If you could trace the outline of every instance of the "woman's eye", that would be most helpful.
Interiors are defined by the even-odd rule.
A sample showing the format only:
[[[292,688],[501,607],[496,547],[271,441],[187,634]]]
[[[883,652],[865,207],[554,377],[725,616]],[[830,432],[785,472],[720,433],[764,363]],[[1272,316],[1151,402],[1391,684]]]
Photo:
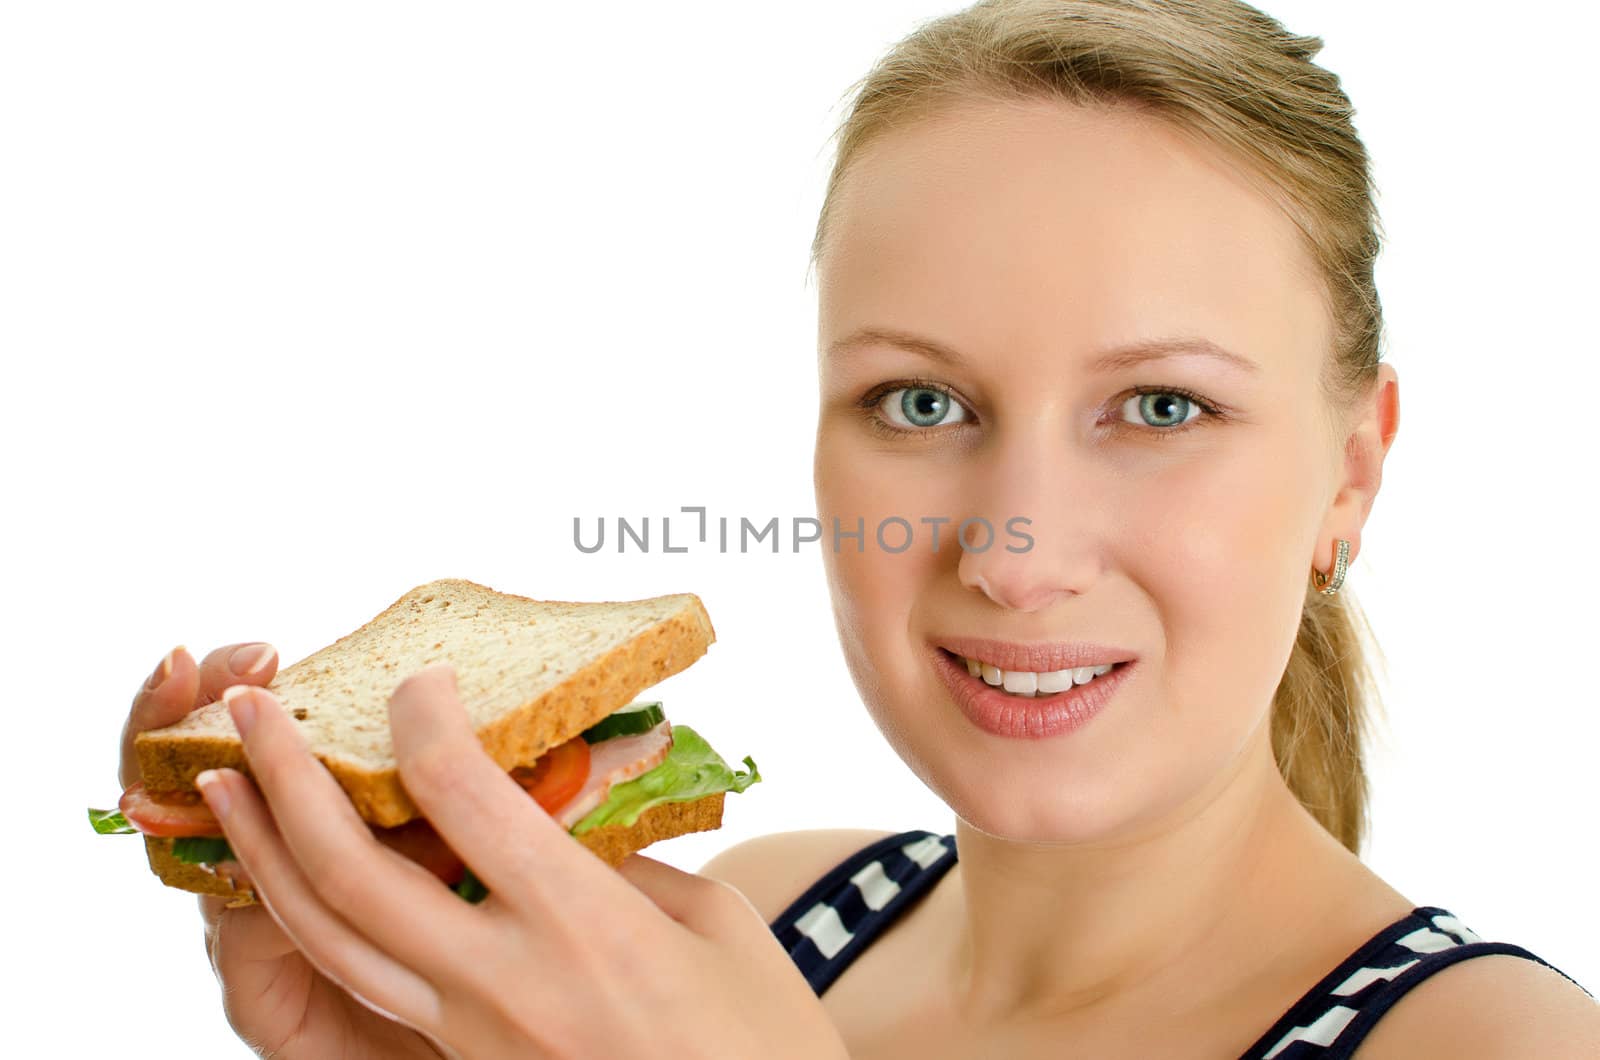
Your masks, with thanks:
[[[1138,417],[1137,421],[1148,427],[1167,432],[1177,431],[1207,412],[1201,404],[1181,393],[1169,391],[1148,391],[1130,396],[1121,406],[1125,414]]]
[[[896,389],[884,394],[878,405],[891,424],[902,429],[924,429],[964,421],[966,417],[966,409],[946,391],[924,386]]]

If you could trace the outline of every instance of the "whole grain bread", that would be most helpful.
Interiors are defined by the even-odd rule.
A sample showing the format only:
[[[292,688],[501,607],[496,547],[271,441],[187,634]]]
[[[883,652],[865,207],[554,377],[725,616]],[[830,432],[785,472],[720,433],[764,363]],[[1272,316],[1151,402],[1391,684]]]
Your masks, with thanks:
[[[548,749],[574,736],[630,701],[641,691],[682,670],[704,654],[716,635],[699,597],[688,593],[631,601],[582,602],[543,601],[502,593],[463,579],[443,579],[413,589],[362,627],[279,672],[268,687],[300,725],[313,754],[331,771],[366,821],[376,826],[396,826],[421,815],[402,785],[395,762],[387,712],[388,698],[403,679],[427,666],[446,661],[455,668],[459,693],[485,749],[506,770],[531,764]],[[203,706],[175,724],[138,734],[135,745],[145,786],[152,793],[194,791],[194,777],[208,768],[228,767],[250,772],[225,703]],[[675,822],[682,809],[668,812],[662,819]],[[151,846],[152,866],[165,875]]]
[[[683,834],[720,829],[726,793],[719,792],[690,801],[662,803],[645,810],[632,825],[608,825],[592,829],[575,837],[579,843],[615,869],[628,855],[655,842]],[[255,904],[254,892],[246,888],[237,889],[230,883],[198,865],[180,860],[172,855],[173,839],[145,835],[145,841],[149,863],[153,871],[166,885],[195,893],[229,898],[226,907],[232,908]]]

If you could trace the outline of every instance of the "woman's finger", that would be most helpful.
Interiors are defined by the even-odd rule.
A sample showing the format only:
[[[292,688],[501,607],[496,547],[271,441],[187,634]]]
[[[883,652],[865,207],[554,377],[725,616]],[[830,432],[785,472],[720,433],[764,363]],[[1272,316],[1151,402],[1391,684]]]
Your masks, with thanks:
[[[688,872],[635,852],[622,861],[617,872],[672,919],[699,934],[720,937],[725,929],[740,927],[753,920],[763,924],[754,908],[736,889],[719,881]]]
[[[193,658],[182,645],[169,650],[133,698],[120,740],[119,782],[124,789],[142,779],[133,740],[138,733],[171,724],[181,719],[194,708],[199,684],[198,668]]]
[[[502,903],[525,906],[530,900],[548,909],[559,903],[570,916],[574,899],[617,916],[642,897],[573,839],[484,750],[459,699],[452,667],[436,664],[401,682],[390,699],[390,718],[397,765],[407,790],[445,841]]]
[[[263,798],[243,776],[228,768],[203,772],[196,780],[207,802],[221,822],[231,847],[252,877],[257,895],[284,933],[326,977],[385,1013],[413,1026],[437,1026],[441,997],[427,980],[386,953],[321,900],[279,832]],[[229,930],[226,919],[215,927],[217,932]],[[374,889],[383,885],[374,879]]]
[[[222,696],[227,688],[240,684],[245,684],[266,687],[276,675],[279,658],[274,646],[264,642],[250,642],[223,646],[209,653],[200,664],[200,693],[198,705],[213,702]]]
[[[248,976],[250,970],[259,969],[264,973],[274,972],[275,962],[296,952],[295,944],[283,931],[262,904],[256,904],[230,910],[208,919],[206,930],[207,952],[215,971],[233,985],[237,983],[230,973],[242,973]],[[215,896],[201,896],[202,904],[214,901],[219,912],[224,908],[226,900]],[[230,966],[224,970],[223,961]]]
[[[332,775],[310,754],[299,731],[269,691],[235,685],[224,694],[242,738],[247,759],[275,820],[275,831],[316,894],[365,937],[409,967],[433,976],[461,963],[460,946],[441,947],[438,938],[461,942],[482,919],[424,868],[378,842]],[[435,922],[437,931],[418,932],[413,925],[420,916]],[[256,882],[249,859],[243,859]]]

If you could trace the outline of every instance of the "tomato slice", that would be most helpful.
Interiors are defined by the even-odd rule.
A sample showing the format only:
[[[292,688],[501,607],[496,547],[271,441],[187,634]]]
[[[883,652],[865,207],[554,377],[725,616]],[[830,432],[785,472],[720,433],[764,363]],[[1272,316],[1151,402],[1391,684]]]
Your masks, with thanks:
[[[146,791],[142,782],[136,782],[126,790],[119,801],[119,809],[130,824],[143,833],[159,837],[184,837],[223,836],[223,830],[219,822],[197,793],[190,797],[176,793],[171,797],[179,801],[157,801]]]
[[[587,742],[579,735],[553,748],[539,758],[533,767],[519,767],[511,771],[511,775],[547,813],[555,814],[583,788],[588,779],[590,768],[590,750]]]

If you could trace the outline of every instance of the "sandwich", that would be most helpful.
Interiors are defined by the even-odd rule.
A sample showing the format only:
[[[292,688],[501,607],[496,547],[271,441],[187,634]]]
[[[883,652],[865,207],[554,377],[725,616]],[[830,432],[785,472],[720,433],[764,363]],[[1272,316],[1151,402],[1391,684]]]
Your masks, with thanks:
[[[743,758],[749,772],[733,770],[690,726],[669,723],[659,701],[634,702],[638,693],[693,664],[716,638],[709,617],[694,593],[609,602],[542,601],[501,593],[466,580],[445,579],[414,588],[362,627],[280,671],[267,687],[299,725],[312,753],[335,777],[377,839],[427,868],[470,902],[487,892],[424,819],[404,788],[396,766],[387,713],[389,696],[405,677],[439,662],[454,666],[459,694],[486,752],[582,845],[614,868],[635,851],[671,836],[720,828],[726,792],[741,792],[761,779],[754,760]],[[186,891],[228,897],[230,907],[254,903],[252,887],[193,781],[203,770],[224,767],[250,772],[225,702],[202,706],[171,726],[139,733],[134,742],[143,780],[129,787],[115,811],[90,809],[90,822],[99,833],[142,833],[150,866],[163,883]]]

